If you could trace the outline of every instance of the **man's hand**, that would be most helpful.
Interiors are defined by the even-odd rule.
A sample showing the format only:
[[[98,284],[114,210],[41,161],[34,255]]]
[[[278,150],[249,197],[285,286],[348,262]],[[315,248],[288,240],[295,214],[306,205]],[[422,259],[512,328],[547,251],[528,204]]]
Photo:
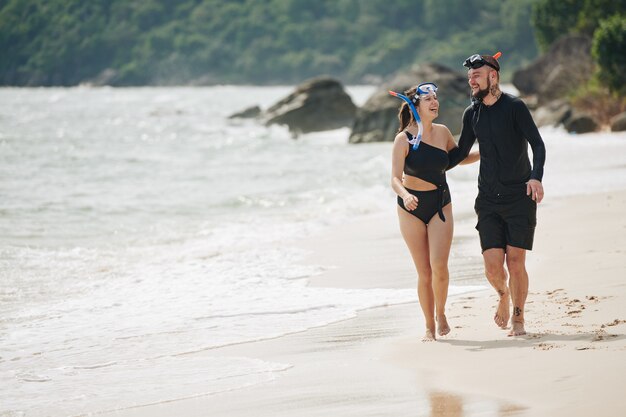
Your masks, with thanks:
[[[527,182],[527,195],[531,196],[532,199],[538,203],[540,203],[544,196],[544,192],[543,187],[541,182],[535,179],[532,179]]]

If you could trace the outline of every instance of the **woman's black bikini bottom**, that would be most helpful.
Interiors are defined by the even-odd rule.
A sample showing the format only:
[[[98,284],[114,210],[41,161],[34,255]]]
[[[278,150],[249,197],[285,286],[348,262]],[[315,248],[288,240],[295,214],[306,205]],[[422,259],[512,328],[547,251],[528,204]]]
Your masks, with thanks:
[[[398,205],[408,212],[416,217],[427,225],[434,216],[438,214],[441,220],[445,222],[446,221],[442,208],[451,202],[451,198],[449,188],[447,184],[442,185],[444,186],[438,186],[438,189],[427,191],[420,191],[409,189],[407,191],[418,198],[418,205],[416,209],[411,211],[407,210],[404,205],[403,199],[398,196]]]

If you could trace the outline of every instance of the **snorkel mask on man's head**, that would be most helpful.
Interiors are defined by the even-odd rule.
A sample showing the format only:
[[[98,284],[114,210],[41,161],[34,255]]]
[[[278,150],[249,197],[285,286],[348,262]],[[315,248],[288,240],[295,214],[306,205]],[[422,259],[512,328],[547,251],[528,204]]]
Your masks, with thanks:
[[[470,56],[464,61],[463,66],[469,69],[477,69],[482,67],[486,65],[499,72],[500,68],[499,62],[497,60],[502,54],[501,52],[497,52],[494,56],[474,54]]]

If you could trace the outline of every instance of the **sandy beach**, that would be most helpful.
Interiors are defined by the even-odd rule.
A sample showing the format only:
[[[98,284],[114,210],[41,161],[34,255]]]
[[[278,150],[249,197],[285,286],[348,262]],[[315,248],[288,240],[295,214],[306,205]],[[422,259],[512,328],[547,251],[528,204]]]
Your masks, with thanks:
[[[626,373],[626,310],[626,284],[623,279],[626,271],[626,191],[545,200],[540,206],[536,245],[528,260],[530,288],[526,314],[528,335],[511,339],[491,321],[497,298],[486,285],[483,289],[449,299],[448,315],[453,332],[434,343],[422,343],[423,324],[417,302],[362,311],[357,318],[272,340],[227,347],[203,353],[209,356],[243,356],[292,365],[272,382],[215,395],[114,412],[120,416],[364,416],[409,415],[438,417],[451,416],[619,416],[626,406],[622,391]],[[380,216],[346,225],[306,243],[315,262],[337,266],[311,281],[311,285],[357,288],[412,288],[416,278],[393,216]],[[455,244],[473,245],[479,260],[480,249],[473,235],[474,218],[456,219]]]
[[[618,51],[626,49],[624,1],[578,1],[561,8],[552,0],[459,2],[287,1],[72,1],[0,0],[0,197],[0,417],[626,417],[626,88]],[[544,201],[538,207],[534,248],[524,258],[531,282],[525,306],[509,305],[526,327],[503,325],[504,304],[485,276],[475,210],[478,189],[502,203],[529,177],[542,181]],[[527,231],[535,219],[523,214],[528,199],[494,211],[508,223],[508,243],[531,243]],[[411,254],[421,264],[430,258],[437,298],[434,336],[430,292],[421,284]],[[418,198],[415,218],[405,225],[405,196],[398,180]],[[442,307],[441,260],[448,262],[449,277],[444,321]],[[426,219],[429,244],[402,240],[423,238],[424,230],[409,230]],[[456,151],[466,155],[466,145],[481,152],[456,162]],[[481,229],[496,225],[481,212]],[[506,260],[516,270],[520,258]]]

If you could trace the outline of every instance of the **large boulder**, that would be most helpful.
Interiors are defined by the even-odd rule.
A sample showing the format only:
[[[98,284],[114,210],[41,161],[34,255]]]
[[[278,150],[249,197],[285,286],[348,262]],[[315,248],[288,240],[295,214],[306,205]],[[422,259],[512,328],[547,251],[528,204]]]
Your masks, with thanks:
[[[611,131],[616,132],[622,131],[626,131],[626,112],[624,112],[617,115],[612,118],[610,123]]]
[[[547,126],[557,126],[562,124],[572,115],[573,109],[567,100],[559,99],[560,100],[555,100],[543,106],[537,108],[534,112],[534,121],[538,127]]]
[[[402,103],[399,99],[388,94],[389,90],[402,92],[422,82],[435,82],[439,88],[438,95],[440,103],[439,117],[434,122],[445,124],[453,134],[459,134],[462,126],[462,115],[464,110],[469,104],[469,89],[465,75],[438,64],[424,64],[409,71],[398,73],[389,81],[384,83],[367,101],[358,111],[349,140],[350,143],[360,143],[386,141],[393,141],[399,126],[397,114]]]
[[[319,77],[307,81],[297,86],[295,91],[267,109],[263,116],[267,125],[276,124],[287,125],[289,129],[294,135],[311,132],[329,130],[352,126],[355,118],[357,108],[338,80],[326,77]]]
[[[548,51],[524,68],[517,71],[513,74],[512,82],[522,95],[536,95],[540,105],[556,99],[564,97],[571,91],[583,85],[592,77],[594,66],[591,54],[591,38],[583,35],[568,35],[553,44]]]
[[[598,130],[600,126],[598,122],[589,114],[577,111],[574,111],[572,115],[564,121],[564,126],[567,131],[571,133],[578,133],[578,134],[594,132]]]

